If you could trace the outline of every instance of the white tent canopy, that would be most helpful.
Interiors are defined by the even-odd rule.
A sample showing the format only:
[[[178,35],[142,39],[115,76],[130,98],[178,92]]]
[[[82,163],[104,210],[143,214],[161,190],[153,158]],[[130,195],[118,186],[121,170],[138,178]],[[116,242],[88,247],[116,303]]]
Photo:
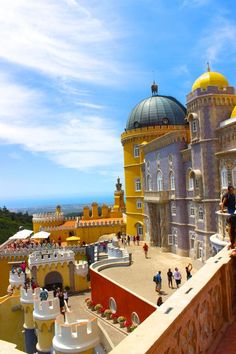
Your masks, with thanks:
[[[21,230],[19,231],[8,239],[13,240],[23,240],[29,237],[30,237],[30,235],[34,232],[31,230],[23,229],[25,230]]]
[[[44,231],[40,231],[40,232],[34,234],[31,238],[32,239],[47,239],[50,235],[50,233]]]

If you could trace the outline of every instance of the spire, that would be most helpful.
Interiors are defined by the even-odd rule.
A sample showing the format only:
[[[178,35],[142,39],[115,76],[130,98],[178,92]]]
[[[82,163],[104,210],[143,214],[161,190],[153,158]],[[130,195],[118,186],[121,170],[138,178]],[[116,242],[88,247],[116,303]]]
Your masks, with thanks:
[[[151,88],[152,96],[159,94],[158,93],[158,86],[155,82],[155,81],[154,79],[152,86],[151,84]]]
[[[211,71],[209,62],[207,62],[207,71],[210,72]]]
[[[120,182],[120,178],[118,176],[116,186],[116,191],[121,191],[122,185]]]

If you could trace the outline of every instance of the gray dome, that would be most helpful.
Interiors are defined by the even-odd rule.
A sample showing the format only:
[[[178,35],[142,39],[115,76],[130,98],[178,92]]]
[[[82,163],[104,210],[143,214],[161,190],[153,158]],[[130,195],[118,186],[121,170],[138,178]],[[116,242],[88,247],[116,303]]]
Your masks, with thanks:
[[[185,120],[186,112],[186,108],[179,102],[174,98],[170,96],[165,96],[155,95],[143,100],[134,107],[129,116],[126,127],[126,130],[150,126],[163,125],[182,125],[186,124]]]

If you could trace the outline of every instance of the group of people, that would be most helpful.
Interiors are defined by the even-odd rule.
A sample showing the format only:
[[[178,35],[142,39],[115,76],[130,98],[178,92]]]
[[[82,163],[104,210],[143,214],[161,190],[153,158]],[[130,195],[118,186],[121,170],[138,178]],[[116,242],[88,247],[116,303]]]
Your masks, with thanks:
[[[182,279],[182,275],[178,268],[176,267],[175,266],[175,270],[172,272],[171,268],[168,269],[167,276],[168,284],[169,288],[173,289],[174,288],[173,284],[173,280],[174,280],[176,284],[176,288],[179,288]],[[156,284],[155,289],[158,294],[161,294],[162,284],[162,275],[160,269],[155,276],[154,275],[153,280],[155,283]],[[189,280],[192,276],[191,272],[193,267],[191,263],[190,263],[185,267],[186,275],[186,279]]]
[[[126,246],[127,244],[129,247],[132,241],[134,246],[135,245],[137,244],[139,247],[140,237],[139,235],[135,236],[131,236],[127,234],[126,236],[126,234],[122,234],[119,232],[118,231],[117,237],[120,242],[121,240],[122,245]]]
[[[16,274],[16,272],[19,276],[21,273],[25,273],[26,271],[26,262],[24,261],[22,261],[19,267],[18,265],[17,267],[14,265],[13,265],[11,270],[12,274]]]

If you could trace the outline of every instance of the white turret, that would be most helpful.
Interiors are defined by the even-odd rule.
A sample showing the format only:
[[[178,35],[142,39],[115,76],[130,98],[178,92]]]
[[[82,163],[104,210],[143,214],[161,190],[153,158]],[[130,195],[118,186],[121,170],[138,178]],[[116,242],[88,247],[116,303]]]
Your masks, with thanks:
[[[79,275],[79,276],[86,277],[88,273],[88,262],[86,261],[79,260],[81,261],[77,262],[76,261],[75,268],[75,273]]]
[[[65,251],[58,249],[54,249],[56,250],[48,250],[37,252],[32,253],[29,257],[29,258],[28,262],[30,270],[33,266],[39,267],[38,266],[46,264],[59,263],[64,263],[64,262],[68,263],[72,261],[74,264],[74,252],[69,250],[70,251]]]
[[[45,321],[53,319],[57,318],[56,317],[60,312],[59,300],[58,297],[53,298],[52,299],[50,295],[49,298],[45,301],[41,301],[40,299],[36,299],[34,302],[34,308],[33,315],[35,320],[40,320]]]
[[[91,320],[85,319],[80,320],[76,319],[73,313],[66,313],[66,320],[64,320],[64,316],[60,315],[56,318],[55,325],[55,335],[53,339],[53,347],[56,352],[65,353],[80,353],[85,351],[91,349],[95,348],[100,342],[98,328],[97,319],[95,318]]]
[[[10,271],[9,278],[9,282],[12,288],[19,288],[20,286],[24,286],[25,280],[25,273],[22,272],[18,274],[19,273],[15,272]]]

